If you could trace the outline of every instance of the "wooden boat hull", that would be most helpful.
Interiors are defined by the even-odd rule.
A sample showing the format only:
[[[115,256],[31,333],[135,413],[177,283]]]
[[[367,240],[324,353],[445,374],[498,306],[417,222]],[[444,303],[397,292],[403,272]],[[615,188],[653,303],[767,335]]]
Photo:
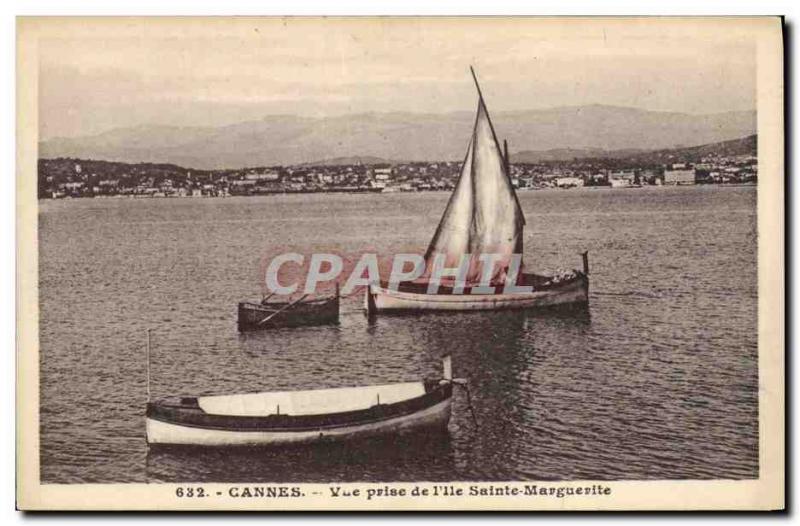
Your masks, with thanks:
[[[327,429],[300,431],[244,431],[191,427],[174,424],[150,418],[146,420],[148,443],[155,444],[216,446],[245,446],[249,445],[272,446],[300,445],[317,443],[325,441],[337,441],[408,433],[429,429],[446,429],[451,413],[451,400],[449,399],[419,412],[382,421]]]
[[[367,409],[334,414],[297,416],[278,414],[263,416],[237,416],[208,414],[198,406],[195,399],[183,399],[179,402],[157,402],[148,404],[146,418],[147,440],[149,444],[199,446],[276,446],[299,445],[410,433],[425,430],[446,429],[451,413],[452,384],[448,382],[428,382],[425,395],[391,404],[377,404]]]
[[[250,302],[242,302],[238,304],[238,331],[243,332],[288,327],[310,326],[332,324],[339,323],[339,300],[338,296],[325,300],[318,300],[295,305],[285,311],[276,313],[283,306],[288,304],[272,303],[263,304]]]
[[[471,311],[546,308],[574,304],[588,303],[589,280],[585,274],[579,273],[576,279],[544,289],[521,293],[497,294],[428,294],[423,292],[395,291],[384,286],[371,284],[366,291],[365,307],[370,314],[379,313],[433,311]]]

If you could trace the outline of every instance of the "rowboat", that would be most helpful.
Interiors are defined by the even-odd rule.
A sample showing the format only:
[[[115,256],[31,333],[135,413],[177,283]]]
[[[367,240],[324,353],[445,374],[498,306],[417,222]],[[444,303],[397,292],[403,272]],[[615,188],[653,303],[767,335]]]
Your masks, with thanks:
[[[474,69],[472,75],[478,92],[478,108],[472,134],[457,182],[424,257],[425,267],[420,276],[409,281],[390,284],[384,281],[371,283],[365,290],[364,305],[369,314],[422,311],[459,311],[539,308],[588,303],[589,278],[588,253],[583,251],[583,268],[552,275],[526,273],[522,261],[525,218],[511,180],[507,141],[501,151]],[[463,267],[465,272],[449,282],[441,281],[442,269],[450,272]],[[492,263],[485,268],[485,256],[491,256]]]
[[[414,382],[326,389],[193,397],[175,397],[148,402],[146,412],[146,432],[148,444],[198,446],[275,446],[298,445],[400,434],[429,430],[445,430],[450,419],[453,384],[461,381],[452,377],[450,356],[443,358],[443,374],[441,379],[426,379]]]
[[[239,302],[238,307],[238,331],[243,332],[276,328],[332,324],[338,323],[339,317],[339,291],[338,285],[334,296],[324,298],[310,299],[305,296],[292,301],[272,301],[268,298],[259,303],[251,302]]]

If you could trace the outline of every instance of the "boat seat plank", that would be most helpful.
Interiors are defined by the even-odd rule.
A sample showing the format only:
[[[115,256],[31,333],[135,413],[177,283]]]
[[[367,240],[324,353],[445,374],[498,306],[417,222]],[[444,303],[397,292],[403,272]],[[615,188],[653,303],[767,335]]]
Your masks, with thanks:
[[[357,387],[350,387],[300,391],[273,392],[197,397],[198,405],[207,414],[235,416],[265,416],[278,413],[288,415],[316,415],[352,411],[366,409],[375,405],[379,399],[381,404],[390,404],[418,397],[426,393],[423,381],[403,383]]]

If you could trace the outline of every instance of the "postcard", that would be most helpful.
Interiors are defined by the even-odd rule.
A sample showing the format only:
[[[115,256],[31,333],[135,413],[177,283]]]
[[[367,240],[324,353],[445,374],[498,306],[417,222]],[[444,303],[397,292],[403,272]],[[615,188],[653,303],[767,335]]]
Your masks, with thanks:
[[[777,17],[467,17],[259,18],[25,17],[18,19],[17,507],[27,510],[776,510],[785,507],[783,20]]]

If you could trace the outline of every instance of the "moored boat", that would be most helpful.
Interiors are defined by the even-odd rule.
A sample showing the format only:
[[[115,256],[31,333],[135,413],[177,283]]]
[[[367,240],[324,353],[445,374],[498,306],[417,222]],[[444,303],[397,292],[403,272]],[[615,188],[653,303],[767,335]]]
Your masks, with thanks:
[[[371,284],[366,293],[366,310],[370,313],[382,312],[445,311],[463,311],[525,309],[554,307],[566,305],[588,303],[588,278],[585,272],[574,271],[554,281],[552,276],[542,276],[534,274],[523,274],[521,283],[531,285],[534,289],[529,292],[514,292],[504,293],[499,286],[495,293],[484,294],[474,293],[467,286],[461,293],[454,293],[451,287],[440,287],[437,294],[428,294],[425,284],[402,283],[396,288],[389,287],[389,283]]]
[[[324,298],[308,299],[304,296],[292,301],[273,301],[265,300],[259,303],[251,302],[239,302],[238,307],[238,331],[244,332],[276,328],[332,324],[337,323],[339,319],[339,291],[338,285],[334,296]]]
[[[472,71],[478,94],[478,108],[472,134],[458,180],[424,257],[425,268],[421,275],[413,280],[390,285],[385,282],[369,284],[365,293],[365,308],[370,314],[381,313],[424,311],[453,311],[539,308],[588,303],[589,280],[588,253],[583,251],[583,270],[576,270],[549,276],[525,272],[522,261],[525,218],[512,182],[507,143],[501,152],[476,76]],[[458,269],[458,278],[443,284],[441,277],[446,268],[449,277]]]
[[[423,430],[446,429],[450,417],[453,382],[449,355],[443,361],[444,371],[441,379],[428,379],[415,382],[301,391],[272,392],[213,396],[169,398],[147,403],[146,430],[148,444],[200,446],[271,446],[294,445],[409,433]]]

